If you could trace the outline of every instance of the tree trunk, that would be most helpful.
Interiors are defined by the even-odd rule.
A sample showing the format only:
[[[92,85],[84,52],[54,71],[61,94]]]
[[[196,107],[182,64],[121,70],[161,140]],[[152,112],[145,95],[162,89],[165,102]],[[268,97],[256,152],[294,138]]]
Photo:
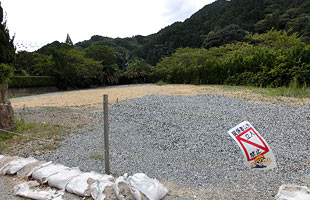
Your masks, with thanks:
[[[7,93],[8,95],[8,85],[7,83],[4,83],[0,84],[0,94],[1,92],[0,99],[0,129],[4,130],[11,130],[15,127],[14,120],[14,114],[13,109],[11,103],[8,98]],[[1,130],[0,131],[1,133]]]

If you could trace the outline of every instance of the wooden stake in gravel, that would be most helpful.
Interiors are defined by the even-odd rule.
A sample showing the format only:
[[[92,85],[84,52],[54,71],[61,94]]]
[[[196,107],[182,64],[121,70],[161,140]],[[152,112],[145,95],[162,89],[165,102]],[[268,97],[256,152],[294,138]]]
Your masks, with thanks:
[[[110,171],[109,156],[109,129],[108,112],[108,95],[106,94],[104,94],[104,127],[104,152],[105,158],[104,156],[105,164],[105,173],[109,175],[110,175]]]

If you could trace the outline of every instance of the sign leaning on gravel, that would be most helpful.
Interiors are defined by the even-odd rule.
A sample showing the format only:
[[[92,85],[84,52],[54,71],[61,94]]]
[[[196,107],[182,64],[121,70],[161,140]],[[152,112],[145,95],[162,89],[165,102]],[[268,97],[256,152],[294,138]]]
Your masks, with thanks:
[[[245,158],[245,165],[252,168],[267,169],[272,169],[276,167],[276,160],[274,155],[271,149],[267,143],[264,139],[259,133],[248,121],[244,121],[238,125],[228,131],[228,133],[237,143],[241,149]]]

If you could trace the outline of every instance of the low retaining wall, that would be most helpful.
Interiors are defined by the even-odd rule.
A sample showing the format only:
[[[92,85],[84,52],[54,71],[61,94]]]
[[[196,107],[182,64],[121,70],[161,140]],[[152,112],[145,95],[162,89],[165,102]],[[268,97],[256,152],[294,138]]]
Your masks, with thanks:
[[[57,87],[53,86],[49,87],[40,87],[22,88],[9,88],[8,93],[9,96],[16,96],[31,95],[45,93],[60,91]]]

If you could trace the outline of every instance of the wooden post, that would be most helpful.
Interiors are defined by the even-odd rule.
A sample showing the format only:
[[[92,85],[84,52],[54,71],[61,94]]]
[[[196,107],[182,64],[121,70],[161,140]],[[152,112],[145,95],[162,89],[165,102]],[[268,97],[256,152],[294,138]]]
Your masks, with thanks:
[[[109,175],[110,175],[110,171],[109,156],[109,128],[108,111],[108,95],[106,94],[105,93],[103,97],[104,99],[104,151],[105,169],[105,173]]]

